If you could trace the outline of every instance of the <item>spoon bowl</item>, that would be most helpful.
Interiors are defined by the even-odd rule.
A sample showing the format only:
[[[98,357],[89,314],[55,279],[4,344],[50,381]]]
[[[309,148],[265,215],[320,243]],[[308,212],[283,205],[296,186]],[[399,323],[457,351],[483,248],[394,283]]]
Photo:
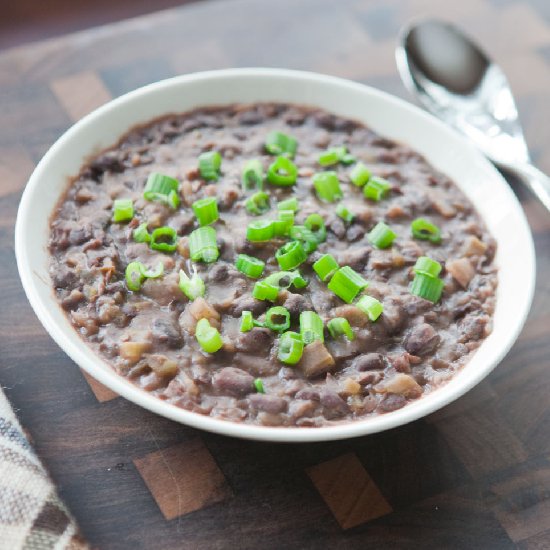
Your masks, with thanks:
[[[414,22],[402,29],[396,50],[397,66],[403,81],[411,93],[416,96],[424,107],[475,143],[487,157],[501,168],[518,175],[521,181],[527,185],[550,211],[550,179],[532,165],[513,96],[505,74],[474,41],[452,24],[431,19],[422,19]]]

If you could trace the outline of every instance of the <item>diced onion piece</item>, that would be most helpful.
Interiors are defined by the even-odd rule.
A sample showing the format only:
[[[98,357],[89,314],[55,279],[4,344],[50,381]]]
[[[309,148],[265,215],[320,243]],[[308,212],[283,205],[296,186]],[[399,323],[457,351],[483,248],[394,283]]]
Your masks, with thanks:
[[[216,151],[208,151],[199,155],[198,160],[199,173],[204,180],[211,181],[216,181],[219,179],[222,160],[220,153]]]
[[[181,291],[191,300],[195,300],[196,298],[204,296],[206,288],[203,279],[198,275],[196,268],[191,278],[182,270],[179,271],[179,283],[178,285]]]
[[[278,352],[278,358],[282,363],[294,365],[299,362],[302,356],[304,348],[304,344],[301,337],[298,333],[292,331],[284,332],[279,339]]]
[[[300,314],[299,322],[300,320],[300,334],[305,345],[309,344],[316,340],[324,342],[324,334],[323,332],[324,328],[323,321],[317,313],[313,311],[305,311]]]
[[[359,292],[368,286],[368,282],[358,273],[348,266],[344,266],[335,272],[328,284],[328,288],[335,294],[347,303],[351,303],[355,298]]]
[[[385,249],[391,246],[397,235],[392,231],[388,225],[383,222],[379,222],[368,234],[367,237],[368,241],[374,246],[379,249]]]
[[[198,321],[195,330],[195,336],[199,344],[203,350],[208,353],[215,353],[224,345],[219,331],[214,327],[212,327],[207,319],[203,318]]]
[[[356,303],[356,307],[362,311],[368,316],[370,320],[374,322],[379,318],[383,311],[383,305],[380,301],[373,297],[367,295],[363,295]]]
[[[134,214],[134,210],[133,203],[131,199],[115,199],[113,206],[113,221],[117,223],[129,221],[133,218]]]

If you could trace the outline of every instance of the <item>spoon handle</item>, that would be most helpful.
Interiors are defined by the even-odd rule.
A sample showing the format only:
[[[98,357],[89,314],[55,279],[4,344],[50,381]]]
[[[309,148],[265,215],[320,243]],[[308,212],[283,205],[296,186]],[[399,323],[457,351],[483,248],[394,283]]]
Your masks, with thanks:
[[[515,163],[513,164],[508,164],[506,167],[519,177],[531,190],[546,208],[550,211],[550,178],[545,174],[533,165],[529,163]]]

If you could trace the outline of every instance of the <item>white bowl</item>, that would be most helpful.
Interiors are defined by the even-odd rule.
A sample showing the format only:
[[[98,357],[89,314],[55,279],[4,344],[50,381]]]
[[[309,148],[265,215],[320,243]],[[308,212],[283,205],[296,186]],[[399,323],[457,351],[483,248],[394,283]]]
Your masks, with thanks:
[[[232,69],[193,74],[162,81],[139,89],[116,99],[93,112],[74,125],[53,145],[35,169],[27,185],[20,204],[16,225],[15,244],[19,273],[28,298],[38,317],[51,336],[76,363],[101,383],[138,405],[178,422],[206,430],[243,438],[274,441],[303,442],[349,438],[377,432],[407,423],[431,413],[456,399],[477,384],[499,363],[515,341],[524,323],[531,303],[535,279],[535,259],[532,238],[523,212],[511,189],[496,170],[476,149],[439,121],[415,107],[380,91],[349,81],[318,74],[276,69]],[[500,271],[493,331],[480,347],[470,362],[445,386],[397,411],[336,426],[313,428],[268,427],[234,423],[193,413],[157,399],[120,376],[81,340],[55,298],[48,272],[48,251],[49,219],[67,183],[67,178],[76,174],[89,155],[115,143],[132,126],[171,112],[183,112],[200,106],[241,102],[263,102],[267,101],[286,102],[316,106],[337,114],[363,122],[384,136],[403,142],[424,155],[431,164],[452,178],[473,202],[499,245],[495,261]]]

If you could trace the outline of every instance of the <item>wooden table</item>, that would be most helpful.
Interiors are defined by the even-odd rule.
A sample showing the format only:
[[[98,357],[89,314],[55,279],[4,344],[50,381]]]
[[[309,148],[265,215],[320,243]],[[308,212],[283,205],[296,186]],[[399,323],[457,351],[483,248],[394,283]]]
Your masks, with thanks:
[[[272,549],[295,548],[373,548],[550,549],[550,216],[524,189],[516,189],[533,229],[538,259],[537,294],[524,332],[499,368],[467,396],[430,417],[388,432],[355,440],[309,445],[281,445],[248,442],[200,432],[174,423],[132,405],[86,377],[49,338],[31,311],[20,285],[13,252],[13,227],[21,191],[36,162],[66,128],[96,106],[139,85],[189,71],[236,66],[277,66],[314,70],[355,79],[407,98],[392,60],[396,31],[414,15],[429,14],[447,18],[462,24],[502,63],[514,88],[534,159],[550,173],[550,6],[546,0],[462,0],[453,3],[434,0],[280,0],[273,2],[236,0],[202,3],[5,52],[0,57],[0,279],[2,287],[0,380],[88,540],[98,548]]]

